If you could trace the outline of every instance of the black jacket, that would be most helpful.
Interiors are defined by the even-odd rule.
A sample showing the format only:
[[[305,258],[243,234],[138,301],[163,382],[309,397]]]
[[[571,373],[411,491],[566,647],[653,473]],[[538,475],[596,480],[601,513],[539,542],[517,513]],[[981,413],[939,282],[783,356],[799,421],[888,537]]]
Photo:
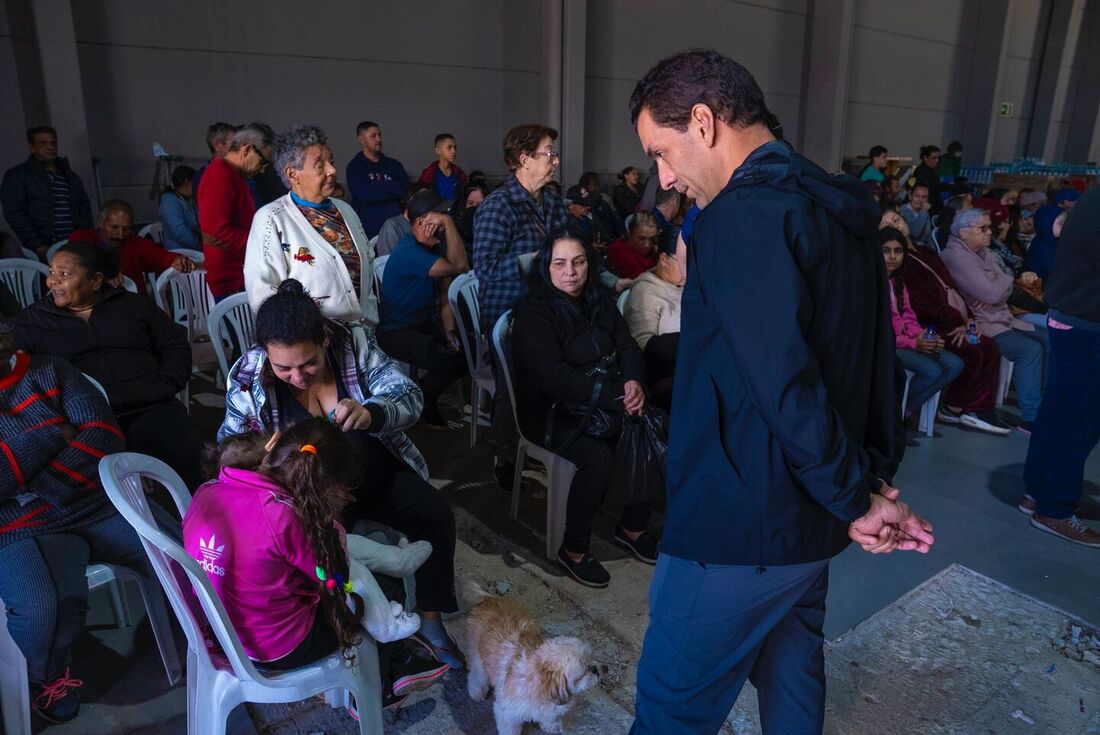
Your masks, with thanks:
[[[53,226],[53,202],[50,181],[44,166],[31,155],[24,163],[13,167],[6,172],[0,185],[0,196],[5,218],[23,246],[32,250],[52,244],[61,238],[54,235]],[[80,178],[71,168],[66,158],[57,158],[56,163],[59,172],[68,178],[70,191],[72,216],[75,230],[94,226],[90,202]]]
[[[926,186],[929,191],[929,199],[932,214],[938,214],[942,209],[944,202],[942,197],[943,185],[937,171],[928,166],[922,162],[915,168],[913,176],[916,184],[920,184]]]
[[[700,212],[688,251],[688,277],[682,299],[682,327],[675,378],[668,464],[668,510],[661,551],[698,562],[740,565],[788,565],[828,559],[847,546],[847,524],[867,512],[878,477],[891,476],[901,441],[900,394],[885,271],[877,236],[878,212],[867,188],[850,175],[831,176],[777,140],[756,149],[733,175],[724,190]]]
[[[633,214],[640,200],[640,195],[630,188],[624,183],[619,183],[613,190],[612,196],[613,202],[620,216],[624,219]]]
[[[602,356],[616,354],[622,381],[606,382],[602,388],[598,405],[612,411],[622,411],[623,383],[630,380],[645,382],[644,357],[610,295],[603,297],[592,314],[585,315],[579,302],[554,291],[542,281],[533,281],[528,292],[516,306],[512,335],[512,356],[516,394],[516,409],[521,427],[529,438],[540,441],[545,431],[547,413],[556,402],[563,401],[585,405],[589,403],[597,379],[586,374],[598,365]]]
[[[1051,272],[1044,285],[1044,301],[1049,307],[1068,319],[1062,319],[1079,327],[1100,329],[1100,187],[1095,187],[1079,199],[1063,225]],[[1086,320],[1087,324],[1075,320]]]
[[[95,307],[87,321],[53,304],[52,296],[48,295],[23,310],[15,319],[16,347],[32,354],[46,354],[62,357],[101,383],[107,392],[111,406],[119,417],[168,401],[185,386],[191,374],[192,355],[185,328],[176,324],[148,298],[117,288]]]

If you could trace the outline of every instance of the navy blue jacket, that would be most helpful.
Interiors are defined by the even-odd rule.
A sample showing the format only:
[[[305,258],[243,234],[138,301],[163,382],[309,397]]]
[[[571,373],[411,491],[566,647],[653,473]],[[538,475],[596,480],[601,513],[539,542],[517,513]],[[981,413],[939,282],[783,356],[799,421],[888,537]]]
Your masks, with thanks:
[[[831,176],[778,140],[757,148],[734,174],[724,190],[700,212],[688,251],[688,277],[682,299],[682,326],[675,379],[668,465],[668,513],[660,550],[675,556],[705,563],[748,565],[788,565],[828,559],[847,546],[847,524],[867,511],[879,477],[891,477],[902,437],[896,362],[884,264],[877,238],[878,212],[866,187],[849,175]]]
[[[53,196],[50,181],[44,166],[31,155],[25,162],[13,167],[6,172],[0,185],[0,194],[5,218],[23,246],[33,250],[45,245],[51,245],[61,238],[53,231]],[[71,168],[67,159],[58,157],[55,161],[58,173],[66,177],[69,183],[71,212],[75,230],[92,227],[93,222],[90,202],[80,178]]]
[[[346,183],[352,199],[351,203],[357,214],[368,238],[376,236],[386,220],[401,213],[400,200],[411,183],[401,162],[383,155],[377,163],[371,161],[360,151],[348,164],[346,170]]]

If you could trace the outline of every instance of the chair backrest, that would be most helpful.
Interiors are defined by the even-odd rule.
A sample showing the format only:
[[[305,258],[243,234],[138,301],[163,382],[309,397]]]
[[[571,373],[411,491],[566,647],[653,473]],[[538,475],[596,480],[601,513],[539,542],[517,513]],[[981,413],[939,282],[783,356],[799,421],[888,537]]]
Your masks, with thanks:
[[[621,314],[625,314],[625,308],[630,296],[630,289],[628,288],[621,293],[617,300],[617,307]]]
[[[371,253],[374,254],[376,253],[376,246],[379,239],[381,235],[376,235],[370,238],[368,243]]]
[[[512,309],[503,313],[495,324],[492,333],[492,339],[493,347],[504,373],[505,381],[513,416],[518,431],[522,437],[522,431],[519,427],[518,416],[516,412],[516,406],[511,355]]]
[[[184,483],[174,471],[161,461],[141,454],[126,452],[106,456],[100,461],[99,472],[104,489],[117,510],[135,529],[183,629],[192,652],[212,668],[223,668],[214,662],[206,645],[203,627],[207,622],[222,648],[233,674],[243,681],[268,682],[257,671],[245,652],[221,602],[200,565],[179,543],[160,528],[149,506],[142,484],[142,478],[154,480],[164,486],[170,493],[181,516],[185,514],[191,498]],[[206,619],[201,621],[190,601],[196,598]],[[186,589],[176,571],[183,571],[192,589]]]
[[[47,263],[52,260],[53,255],[57,252],[57,250],[68,242],[68,240],[59,240],[50,246],[47,251]]]
[[[104,398],[109,400],[105,389],[101,383],[87,373],[82,373],[83,377],[97,389],[102,394]]]
[[[38,254],[34,251],[28,248],[24,247],[21,250],[23,254],[23,257],[32,260],[36,262],[40,262]]]
[[[186,249],[182,248],[170,251],[178,255],[181,255],[197,263],[204,263],[205,256],[203,252],[198,250]]]
[[[47,275],[49,271],[48,267],[36,260],[32,261],[26,258],[6,258],[0,260],[0,278],[23,308],[40,299],[42,293],[42,278]]]
[[[163,224],[160,222],[154,222],[141,229],[137,234],[141,237],[149,237],[155,242],[159,244],[163,244]]]
[[[213,306],[213,297],[206,284],[206,270],[198,267],[190,273],[182,273],[170,268],[157,277],[155,296],[158,305],[163,309],[178,323],[187,327],[189,340],[193,342],[199,337],[207,333],[209,313]]]
[[[389,255],[384,255],[373,258],[373,266],[375,290],[375,294],[379,302],[381,302],[382,294],[382,286],[384,270],[388,261]]]
[[[222,376],[228,378],[230,366],[226,352],[228,347],[226,340],[231,330],[236,337],[236,342],[243,350],[247,350],[252,341],[254,325],[253,316],[246,293],[238,293],[225,298],[210,311],[208,322],[208,333],[217,357]]]
[[[478,279],[473,273],[467,272],[455,277],[448,288],[448,301],[456,322],[470,372],[473,374],[480,365],[483,353],[477,299],[478,293]],[[474,344],[470,346],[472,335]],[[467,314],[471,323],[467,323]]]
[[[136,283],[130,278],[126,276],[122,276],[122,285],[124,289],[133,293],[138,293],[138,289]]]

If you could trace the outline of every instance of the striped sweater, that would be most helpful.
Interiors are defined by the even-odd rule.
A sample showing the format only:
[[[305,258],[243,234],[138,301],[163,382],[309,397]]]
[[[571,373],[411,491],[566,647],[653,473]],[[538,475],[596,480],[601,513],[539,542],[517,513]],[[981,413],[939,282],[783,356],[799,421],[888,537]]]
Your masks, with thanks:
[[[124,440],[105,398],[69,363],[53,357],[17,353],[14,369],[0,380],[0,548],[30,536],[62,531],[105,518],[115,512],[100,484],[97,469],[99,457],[124,449]],[[59,428],[67,423],[76,429],[76,436],[69,442]]]

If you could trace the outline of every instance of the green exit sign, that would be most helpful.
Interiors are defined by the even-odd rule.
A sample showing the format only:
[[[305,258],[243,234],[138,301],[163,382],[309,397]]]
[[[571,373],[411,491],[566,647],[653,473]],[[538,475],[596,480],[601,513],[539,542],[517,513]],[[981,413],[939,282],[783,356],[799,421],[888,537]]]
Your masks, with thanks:
[[[1002,102],[999,106],[999,115],[1002,117],[1012,117],[1014,110],[1014,104],[1009,102]]]

